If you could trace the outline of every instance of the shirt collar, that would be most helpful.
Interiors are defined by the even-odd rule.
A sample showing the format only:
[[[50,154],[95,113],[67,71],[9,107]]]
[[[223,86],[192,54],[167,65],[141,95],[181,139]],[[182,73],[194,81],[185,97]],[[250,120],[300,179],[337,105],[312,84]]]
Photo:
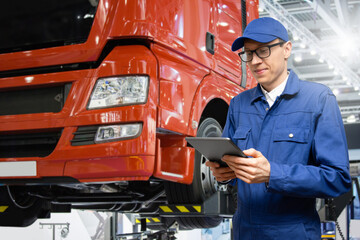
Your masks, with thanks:
[[[280,96],[283,92],[286,86],[287,81],[289,76],[289,74],[288,72],[287,78],[279,85],[271,91],[269,92],[266,90],[260,85],[262,91],[265,96],[267,101],[270,99],[270,101],[274,102],[278,96]]]

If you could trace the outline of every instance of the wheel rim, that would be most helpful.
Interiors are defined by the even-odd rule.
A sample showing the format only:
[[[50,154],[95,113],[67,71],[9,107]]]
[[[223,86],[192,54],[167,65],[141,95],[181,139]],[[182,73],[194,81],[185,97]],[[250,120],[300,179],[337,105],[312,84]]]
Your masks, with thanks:
[[[218,190],[218,184],[215,177],[212,174],[210,168],[205,165],[205,164],[207,160],[204,156],[197,152],[197,157],[201,158],[200,159],[200,167],[201,185],[205,198],[209,197]],[[222,133],[222,131],[221,127],[217,122],[215,119],[211,119],[212,121],[203,129],[205,130],[201,132],[200,137],[221,137]]]
[[[193,181],[190,185],[170,182],[164,182],[165,189],[167,198],[169,203],[184,203],[201,204],[217,191],[217,182],[211,173],[210,168],[205,165],[206,159],[197,151],[195,151],[194,168],[194,176]],[[203,216],[187,217],[176,217],[176,220],[179,224],[181,230],[188,230],[196,228],[211,228],[219,225],[223,218],[219,216]],[[222,127],[214,118],[206,118],[200,125],[197,132],[197,137],[220,137],[222,134]]]

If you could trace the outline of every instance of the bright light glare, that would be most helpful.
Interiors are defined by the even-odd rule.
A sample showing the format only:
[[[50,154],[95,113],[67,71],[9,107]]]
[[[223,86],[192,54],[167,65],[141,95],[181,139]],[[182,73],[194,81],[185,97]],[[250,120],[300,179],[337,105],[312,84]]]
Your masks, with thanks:
[[[296,62],[301,62],[302,60],[302,55],[300,53],[296,53],[294,59]]]
[[[338,44],[340,52],[340,55],[344,57],[346,56],[350,56],[352,52],[356,49],[356,45],[354,41],[355,38],[352,36],[345,36],[347,37],[343,37],[339,42],[341,44]]]
[[[349,115],[346,119],[348,124],[349,123],[355,123],[356,122],[356,118],[355,115],[351,114],[353,115]]]
[[[227,22],[219,22],[218,25],[225,27],[229,25]]]
[[[33,81],[34,77],[32,76],[27,76],[29,77],[25,77],[25,82],[27,83],[31,83]]]
[[[293,35],[293,39],[294,41],[298,41],[299,40],[299,36],[295,33]]]

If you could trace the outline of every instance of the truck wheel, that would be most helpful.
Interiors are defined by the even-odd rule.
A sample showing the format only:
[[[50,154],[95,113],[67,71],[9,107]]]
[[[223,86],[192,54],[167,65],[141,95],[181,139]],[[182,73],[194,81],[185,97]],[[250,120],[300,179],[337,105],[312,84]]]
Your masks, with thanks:
[[[217,191],[217,181],[213,176],[209,168],[205,166],[206,158],[197,151],[195,153],[193,182],[189,185],[170,182],[164,182],[167,197],[169,204],[201,204],[208,198]],[[177,220],[181,229],[188,230],[198,228],[211,228],[220,224],[222,220],[222,217],[178,217]],[[222,133],[222,127],[214,118],[206,118],[199,126],[197,134],[198,137],[220,137]]]
[[[0,226],[22,227],[26,227],[30,225],[35,222],[39,218],[45,218],[50,216],[50,210],[46,210],[45,208],[46,201],[32,196],[28,195],[25,187],[20,187],[0,186]]]

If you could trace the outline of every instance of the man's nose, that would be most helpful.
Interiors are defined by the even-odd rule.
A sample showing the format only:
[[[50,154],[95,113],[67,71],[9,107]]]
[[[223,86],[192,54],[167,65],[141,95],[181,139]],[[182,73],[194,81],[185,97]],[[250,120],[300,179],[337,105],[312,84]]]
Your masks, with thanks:
[[[254,52],[252,56],[253,57],[251,61],[252,64],[257,64],[262,62],[262,59],[260,57],[259,58],[255,52]]]

